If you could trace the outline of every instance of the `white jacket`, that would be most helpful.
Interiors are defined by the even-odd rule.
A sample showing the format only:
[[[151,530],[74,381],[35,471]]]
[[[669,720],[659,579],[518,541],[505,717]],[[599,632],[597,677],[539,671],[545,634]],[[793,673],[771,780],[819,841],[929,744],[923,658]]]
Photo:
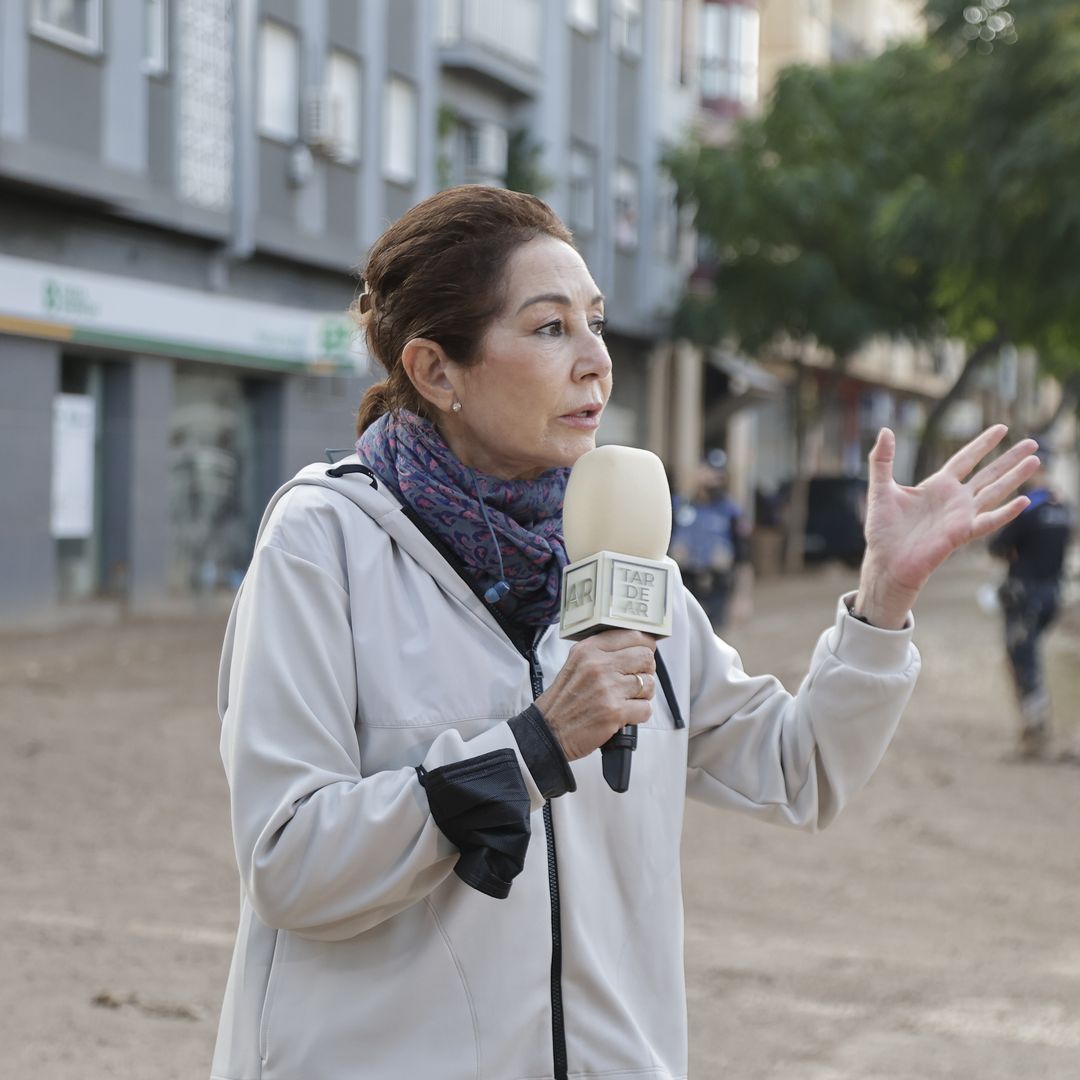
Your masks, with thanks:
[[[219,686],[223,758],[230,786],[232,825],[242,884],[242,910],[212,1070],[216,1080],[528,1080],[564,1075],[619,1080],[670,1080],[688,1073],[679,843],[685,795],[791,826],[822,828],[869,778],[887,747],[920,668],[910,631],[882,631],[849,617],[843,605],[815,648],[808,677],[793,697],[772,676],[749,676],[690,595],[678,590],[672,637],[659,645],[686,725],[679,729],[665,696],[657,692],[651,721],[640,729],[629,792],[615,795],[602,779],[599,753],[572,763],[577,789],[545,803],[506,721],[531,705],[530,666],[483,603],[382,489],[360,474],[331,478],[325,465],[312,465],[277,494],[264,517],[256,552],[228,623]],[[504,900],[484,895],[453,874],[458,851],[434,822],[416,765],[430,770],[498,749],[514,751],[530,801],[532,832],[523,869]],[[536,648],[545,686],[558,673],[570,647],[551,627]]]

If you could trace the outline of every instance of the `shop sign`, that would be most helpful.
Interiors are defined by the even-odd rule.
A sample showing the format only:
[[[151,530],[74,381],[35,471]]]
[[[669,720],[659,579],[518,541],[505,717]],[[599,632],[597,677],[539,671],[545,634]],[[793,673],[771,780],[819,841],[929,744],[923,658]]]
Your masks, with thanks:
[[[0,332],[52,338],[158,355],[311,371],[364,372],[368,366],[360,335],[345,312],[320,312],[199,292],[189,289],[0,255]]]

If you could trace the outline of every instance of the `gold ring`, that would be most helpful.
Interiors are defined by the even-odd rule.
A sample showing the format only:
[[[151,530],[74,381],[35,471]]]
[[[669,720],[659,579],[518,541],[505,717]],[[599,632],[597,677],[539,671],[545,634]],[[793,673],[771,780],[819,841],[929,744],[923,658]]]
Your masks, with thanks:
[[[638,682],[639,691],[637,696],[640,697],[644,695],[646,688],[645,681],[640,673],[633,673]]]

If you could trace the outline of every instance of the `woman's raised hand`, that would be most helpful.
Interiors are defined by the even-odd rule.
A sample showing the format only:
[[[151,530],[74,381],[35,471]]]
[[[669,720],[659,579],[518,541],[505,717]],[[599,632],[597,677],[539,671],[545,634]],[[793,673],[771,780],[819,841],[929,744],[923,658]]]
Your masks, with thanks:
[[[590,636],[572,646],[565,664],[549,688],[537,699],[536,704],[559,741],[568,761],[584,757],[602,745],[623,726],[641,724],[649,719],[655,688],[655,638],[642,632],[629,630],[608,630]]]
[[[891,430],[882,429],[869,456],[870,471],[865,531],[867,543],[854,610],[880,628],[900,628],[931,573],[957,549],[996,530],[1018,515],[1029,504],[1026,496],[1009,497],[1038,467],[1035,440],[1025,439],[988,464],[978,468],[984,457],[1000,443],[1007,431],[1005,424],[989,427],[952,456],[943,467],[913,488],[897,484],[893,477],[895,438]]]

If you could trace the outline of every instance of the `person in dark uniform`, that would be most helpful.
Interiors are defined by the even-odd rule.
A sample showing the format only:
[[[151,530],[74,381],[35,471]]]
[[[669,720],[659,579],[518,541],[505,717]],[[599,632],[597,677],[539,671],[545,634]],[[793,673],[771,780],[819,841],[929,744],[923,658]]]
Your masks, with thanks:
[[[1027,508],[990,540],[990,553],[1008,561],[1007,577],[998,591],[1004,616],[1006,652],[1019,706],[1021,725],[1019,752],[1024,757],[1040,757],[1048,747],[1050,734],[1050,700],[1041,656],[1040,639],[1058,614],[1065,557],[1073,526],[1073,514],[1050,487],[1045,455],[1040,454],[1041,465],[1024,491],[1031,501]]]
[[[705,609],[714,628],[721,629],[727,621],[729,606],[740,569],[748,567],[749,539],[746,521],[739,507],[728,493],[727,457],[723,450],[715,449],[710,451],[699,468],[696,489],[689,500],[675,498],[673,506],[673,529],[670,552],[680,568],[684,582]]]

